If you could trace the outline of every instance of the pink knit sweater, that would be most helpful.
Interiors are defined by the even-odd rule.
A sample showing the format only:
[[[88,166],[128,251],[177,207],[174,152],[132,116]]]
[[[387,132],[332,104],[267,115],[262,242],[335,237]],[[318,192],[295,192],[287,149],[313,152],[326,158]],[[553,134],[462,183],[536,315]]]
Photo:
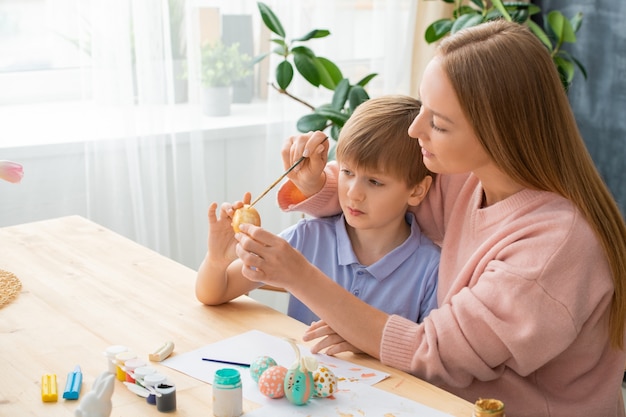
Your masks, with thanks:
[[[472,402],[480,398],[497,398],[505,403],[507,417],[625,417],[625,411],[621,393],[621,385],[626,355],[610,346],[608,331],[609,307],[613,291],[611,275],[605,255],[588,223],[570,202],[552,193],[524,190],[492,206],[481,209],[482,186],[473,175],[438,176],[426,200],[415,211],[422,230],[434,241],[442,246],[438,293],[439,306],[419,325],[398,316],[391,316],[386,324],[380,349],[382,362],[422,378]],[[284,184],[279,193],[279,205],[285,210],[296,210],[319,216],[337,212],[339,208],[336,196],[336,165],[332,164],[326,169],[327,185],[323,191],[303,202],[292,201],[291,183]]]

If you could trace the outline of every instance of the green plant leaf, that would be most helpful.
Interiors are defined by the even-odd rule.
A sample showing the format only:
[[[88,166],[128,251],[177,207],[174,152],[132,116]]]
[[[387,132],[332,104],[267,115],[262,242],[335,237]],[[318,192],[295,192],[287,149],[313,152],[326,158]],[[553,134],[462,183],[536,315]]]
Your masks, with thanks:
[[[285,38],[285,32],[281,23],[277,16],[273,12],[266,4],[261,2],[257,2],[257,5],[264,23],[267,28],[274,33],[283,38]]]
[[[543,30],[541,27],[531,20],[527,22],[530,29],[541,42],[547,47],[549,51],[552,51],[552,43],[547,35]]]
[[[574,64],[578,67],[582,74],[585,79],[587,78],[587,74],[586,69],[583,64],[567,51],[560,49],[556,55],[553,59],[556,62],[557,59],[563,59],[568,61]]]
[[[583,15],[582,12],[578,12],[571,20],[570,18],[570,22],[574,32],[576,33],[580,28],[582,24]]]
[[[317,57],[314,61],[317,67],[320,74],[320,81],[321,85],[322,85],[330,90],[334,90],[339,82],[344,78],[339,68],[331,61],[326,58],[321,57]]]
[[[471,2],[475,4],[480,10],[484,10],[485,8],[485,6],[482,0],[471,0]]]
[[[294,72],[293,68],[290,62],[285,60],[277,65],[276,70],[276,81],[278,85],[282,90],[286,90],[290,84],[293,78]]]
[[[562,81],[568,85],[570,84],[574,76],[574,72],[575,68],[573,63],[569,61],[559,57],[554,57],[554,61],[557,67],[559,74],[561,75]]]
[[[316,66],[315,61],[315,54],[304,53],[302,49],[297,51],[295,47],[292,51],[294,55],[294,63],[297,70],[310,84],[318,88],[320,84],[320,75]]]
[[[469,5],[462,5],[453,11],[453,15],[454,19],[458,19],[461,16],[467,14],[473,14],[477,13],[481,14],[482,12],[478,10],[477,10]]]
[[[571,56],[571,60],[574,62],[581,72],[584,78],[587,79],[587,74],[585,66],[577,59],[575,57]]]
[[[326,127],[327,122],[327,118],[316,113],[312,113],[301,117],[297,122],[296,127],[299,132],[306,133],[312,131],[323,131]]]
[[[292,48],[291,52],[295,55],[305,55],[311,58],[315,58],[316,56],[314,52],[309,48],[305,46],[297,46],[293,48]]]
[[[356,85],[351,88],[349,94],[349,104],[350,114],[354,112],[357,107],[364,102],[370,99],[370,98],[366,91],[363,87]]]
[[[270,53],[266,52],[253,57],[252,61],[252,65],[254,65],[261,61],[269,55],[269,54]]]
[[[525,9],[517,9],[510,12],[511,17],[513,21],[522,24],[526,22],[530,16],[527,8],[523,8]]]
[[[355,84],[356,85],[358,85],[364,87],[374,78],[379,74],[376,73],[372,73],[366,76]]]
[[[330,106],[332,109],[339,110],[343,109],[348,97],[351,87],[348,79],[343,78],[337,85],[334,92]]]
[[[451,19],[439,19],[428,26],[425,32],[425,39],[428,44],[432,43],[437,41],[442,38],[450,32],[453,23]]]
[[[564,17],[564,15],[560,11],[552,10],[548,15],[547,20],[550,27],[554,33],[557,39],[557,43],[567,42],[572,43],[576,42],[576,37],[570,21]]]
[[[306,41],[315,38],[322,38],[330,35],[330,31],[329,31],[325,29],[314,29],[302,37],[293,39],[293,41]]]
[[[494,7],[498,10],[507,21],[512,21],[511,17],[504,6],[501,0],[492,0],[492,3]]]
[[[276,39],[271,41],[277,43],[277,46],[271,51],[274,53],[281,56],[285,57],[289,54],[289,50],[287,45],[283,42],[276,42]]]
[[[476,12],[473,14],[465,14],[461,16],[456,20],[455,20],[453,24],[450,33],[454,33],[464,28],[475,26],[483,22],[483,17],[480,13]]]
[[[329,120],[336,125],[343,126],[348,119],[349,119],[349,115],[337,110],[333,108],[329,105],[323,105],[316,108],[314,112],[316,114],[324,117]]]

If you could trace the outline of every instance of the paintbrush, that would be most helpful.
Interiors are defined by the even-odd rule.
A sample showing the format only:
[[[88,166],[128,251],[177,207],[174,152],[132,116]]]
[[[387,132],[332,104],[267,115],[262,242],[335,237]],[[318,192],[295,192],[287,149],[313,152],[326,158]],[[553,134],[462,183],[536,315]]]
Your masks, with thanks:
[[[250,204],[249,207],[253,206],[263,197],[271,190],[286,176],[303,161],[307,157],[302,156],[290,167],[282,174],[269,186]],[[323,144],[328,138],[327,136],[320,144]]]

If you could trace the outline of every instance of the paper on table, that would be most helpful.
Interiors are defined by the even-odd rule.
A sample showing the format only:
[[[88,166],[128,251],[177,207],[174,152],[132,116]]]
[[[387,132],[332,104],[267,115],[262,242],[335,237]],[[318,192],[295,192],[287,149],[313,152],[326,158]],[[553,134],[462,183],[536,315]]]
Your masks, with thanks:
[[[238,367],[218,363],[203,361],[202,358],[210,358],[242,363],[252,363],[257,357],[266,355],[275,359],[278,364],[289,368],[295,360],[295,354],[289,343],[283,339],[257,330],[252,330],[233,337],[222,340],[193,351],[172,356],[161,363],[166,366],[212,385],[214,375],[217,370],[226,367]],[[347,361],[323,354],[317,354],[313,355],[307,347],[298,344],[302,355],[307,355],[315,356],[319,363],[331,369],[339,379],[339,389],[344,381],[357,381],[369,385],[378,383],[390,375],[374,369],[354,364]],[[265,402],[266,398],[258,390],[256,382],[252,379],[248,368],[239,367],[242,378],[243,397],[258,403]]]
[[[335,417],[358,416],[423,417],[453,417],[448,414],[408,399],[359,382],[345,382],[340,384],[338,392],[331,398],[313,398],[305,406],[295,406],[284,398],[274,400],[267,398],[259,402],[262,407],[244,412],[246,417],[261,417],[270,416],[293,417]]]

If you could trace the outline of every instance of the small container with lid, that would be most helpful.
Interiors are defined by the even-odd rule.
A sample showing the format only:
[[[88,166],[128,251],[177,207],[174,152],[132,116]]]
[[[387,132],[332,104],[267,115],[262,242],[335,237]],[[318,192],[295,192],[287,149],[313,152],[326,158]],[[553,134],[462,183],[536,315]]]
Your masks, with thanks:
[[[502,401],[495,399],[480,399],[475,402],[474,406],[473,417],[505,417],[504,410],[504,404]]]
[[[119,381],[126,381],[126,372],[124,366],[126,362],[137,357],[135,353],[129,351],[125,351],[115,355],[116,371],[116,376]]]
[[[146,375],[143,379],[143,386],[153,388],[151,389],[156,390],[156,387],[160,385],[165,385],[167,381],[166,375],[156,372]],[[154,394],[150,394],[146,399],[147,403],[154,405],[156,404],[156,398]]]
[[[144,383],[144,378],[149,375],[156,373],[156,369],[154,367],[148,366],[142,366],[135,369],[132,376],[135,380],[135,383],[139,385],[143,385]]]
[[[116,355],[120,353],[128,351],[128,347],[121,345],[112,345],[107,348],[103,353],[106,358],[108,372],[111,373],[116,374],[117,370],[117,366],[115,360]]]
[[[242,386],[240,374],[238,370],[230,368],[224,368],[216,371],[214,378],[212,399],[213,415],[216,417],[239,417],[242,413]]]
[[[134,371],[138,368],[143,367],[147,365],[143,359],[138,358],[135,358],[125,361],[123,368],[124,371],[126,372],[125,379],[128,382],[135,383]]]
[[[155,387],[155,391],[159,394],[156,398],[156,402],[157,410],[161,412],[171,412],[176,410],[176,390],[174,385],[170,385],[163,383],[165,384],[160,384]]]

